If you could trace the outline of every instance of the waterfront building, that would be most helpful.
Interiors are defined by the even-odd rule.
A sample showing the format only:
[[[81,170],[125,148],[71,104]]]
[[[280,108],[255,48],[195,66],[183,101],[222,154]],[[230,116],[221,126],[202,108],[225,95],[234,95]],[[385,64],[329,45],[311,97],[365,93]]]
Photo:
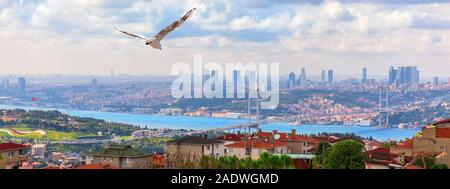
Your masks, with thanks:
[[[160,114],[165,115],[177,116],[182,114],[183,110],[182,112],[182,109],[174,108],[163,108],[165,109],[160,109]]]
[[[224,114],[224,118],[237,119],[243,118],[245,115],[244,113],[230,112],[228,112]]]

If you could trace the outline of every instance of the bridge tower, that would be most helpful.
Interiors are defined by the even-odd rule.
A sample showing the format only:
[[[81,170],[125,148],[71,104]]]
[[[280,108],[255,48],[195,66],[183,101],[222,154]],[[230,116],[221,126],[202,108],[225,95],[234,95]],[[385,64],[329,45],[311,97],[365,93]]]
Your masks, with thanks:
[[[379,97],[379,106],[378,111],[379,113],[378,120],[380,128],[382,126],[389,127],[389,111],[390,113],[389,104],[389,88],[386,88],[383,92],[383,88],[381,87],[380,86]],[[382,118],[385,117],[385,122],[383,125],[383,121]],[[386,107],[383,107],[383,103],[384,105]],[[384,95],[384,99],[383,97]]]
[[[260,104],[259,89],[257,89],[257,91],[258,97],[253,99],[249,97],[251,96],[249,94],[247,97],[247,114],[248,124],[256,124],[256,127],[253,127],[257,129],[259,128],[260,109]],[[255,118],[254,123],[251,118],[252,116],[252,112],[254,109],[256,114]],[[251,132],[252,127],[248,127],[248,133],[252,133]]]

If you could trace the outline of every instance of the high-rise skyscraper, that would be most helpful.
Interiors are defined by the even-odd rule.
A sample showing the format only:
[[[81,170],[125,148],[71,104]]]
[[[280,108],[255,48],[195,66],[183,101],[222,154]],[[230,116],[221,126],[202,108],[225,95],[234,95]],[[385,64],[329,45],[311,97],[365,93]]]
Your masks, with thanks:
[[[26,93],[26,81],[24,77],[19,77],[18,80],[18,90],[19,96],[24,96]]]
[[[238,84],[240,77],[240,71],[238,70],[233,70],[233,80],[234,94],[234,98],[237,98],[238,96]]]
[[[397,72],[399,72],[395,69],[394,68],[392,65],[389,69],[389,78],[388,80],[389,84],[394,84],[397,79]]]
[[[97,88],[97,79],[93,78],[95,79],[92,79],[91,84],[92,89],[93,88]]]
[[[288,88],[291,88],[295,86],[296,78],[295,73],[291,72],[289,75],[288,82]]]
[[[326,80],[326,75],[325,70],[322,70],[321,77],[321,83],[324,84],[325,84]]]
[[[2,83],[2,87],[4,90],[8,90],[9,89],[9,85],[10,85],[9,79],[5,79],[5,81],[4,79]]]
[[[306,70],[303,66],[301,69],[300,81],[300,85],[303,86],[307,86],[307,83]]]
[[[334,82],[333,73],[333,70],[328,70],[328,82],[331,86]]]
[[[364,67],[363,69],[362,76],[362,82],[365,83],[367,82],[367,68]]]
[[[439,86],[439,81],[438,77],[434,77],[433,80],[433,87],[436,88]]]

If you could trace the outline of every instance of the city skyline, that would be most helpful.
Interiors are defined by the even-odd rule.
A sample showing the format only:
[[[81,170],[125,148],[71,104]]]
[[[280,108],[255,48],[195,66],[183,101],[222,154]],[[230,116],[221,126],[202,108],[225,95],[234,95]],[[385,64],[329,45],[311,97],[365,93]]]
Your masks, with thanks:
[[[424,77],[448,77],[444,68],[450,66],[450,56],[447,51],[450,47],[449,16],[450,3],[439,1],[421,1],[390,3],[386,1],[367,1],[356,3],[349,1],[306,1],[298,2],[290,1],[279,4],[267,1],[246,0],[241,2],[192,0],[188,1],[139,1],[114,4],[106,1],[67,1],[60,3],[42,0],[43,1],[1,1],[0,6],[0,49],[4,54],[1,61],[8,63],[0,70],[0,74],[18,73],[23,74],[70,74],[109,75],[111,70],[117,70],[117,74],[144,75],[169,75],[171,66],[178,62],[192,63],[194,54],[203,54],[206,61],[223,63],[232,62],[279,62],[281,74],[286,75],[292,70],[305,67],[311,75],[320,75],[321,70],[333,69],[337,76],[340,72],[359,76],[363,67],[369,70],[369,75],[384,75],[389,66],[417,66]],[[186,26],[167,36],[166,49],[160,52],[145,47],[137,41],[130,40],[112,29],[113,26],[120,26],[139,33],[150,34],[155,32],[194,6],[199,9]]]

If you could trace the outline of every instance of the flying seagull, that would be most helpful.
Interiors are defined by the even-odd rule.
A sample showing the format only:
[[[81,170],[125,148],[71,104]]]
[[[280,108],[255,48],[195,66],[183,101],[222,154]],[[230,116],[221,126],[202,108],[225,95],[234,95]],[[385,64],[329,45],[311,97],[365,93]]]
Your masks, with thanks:
[[[116,27],[113,27],[117,30],[129,36],[141,39],[145,42],[145,44],[150,46],[156,49],[158,49],[162,50],[160,42],[162,39],[164,37],[169,33],[181,26],[192,14],[195,9],[196,11],[196,8],[194,8],[189,11],[181,18],[163,29],[156,35],[150,38],[144,36],[139,34],[134,34],[123,30]]]

